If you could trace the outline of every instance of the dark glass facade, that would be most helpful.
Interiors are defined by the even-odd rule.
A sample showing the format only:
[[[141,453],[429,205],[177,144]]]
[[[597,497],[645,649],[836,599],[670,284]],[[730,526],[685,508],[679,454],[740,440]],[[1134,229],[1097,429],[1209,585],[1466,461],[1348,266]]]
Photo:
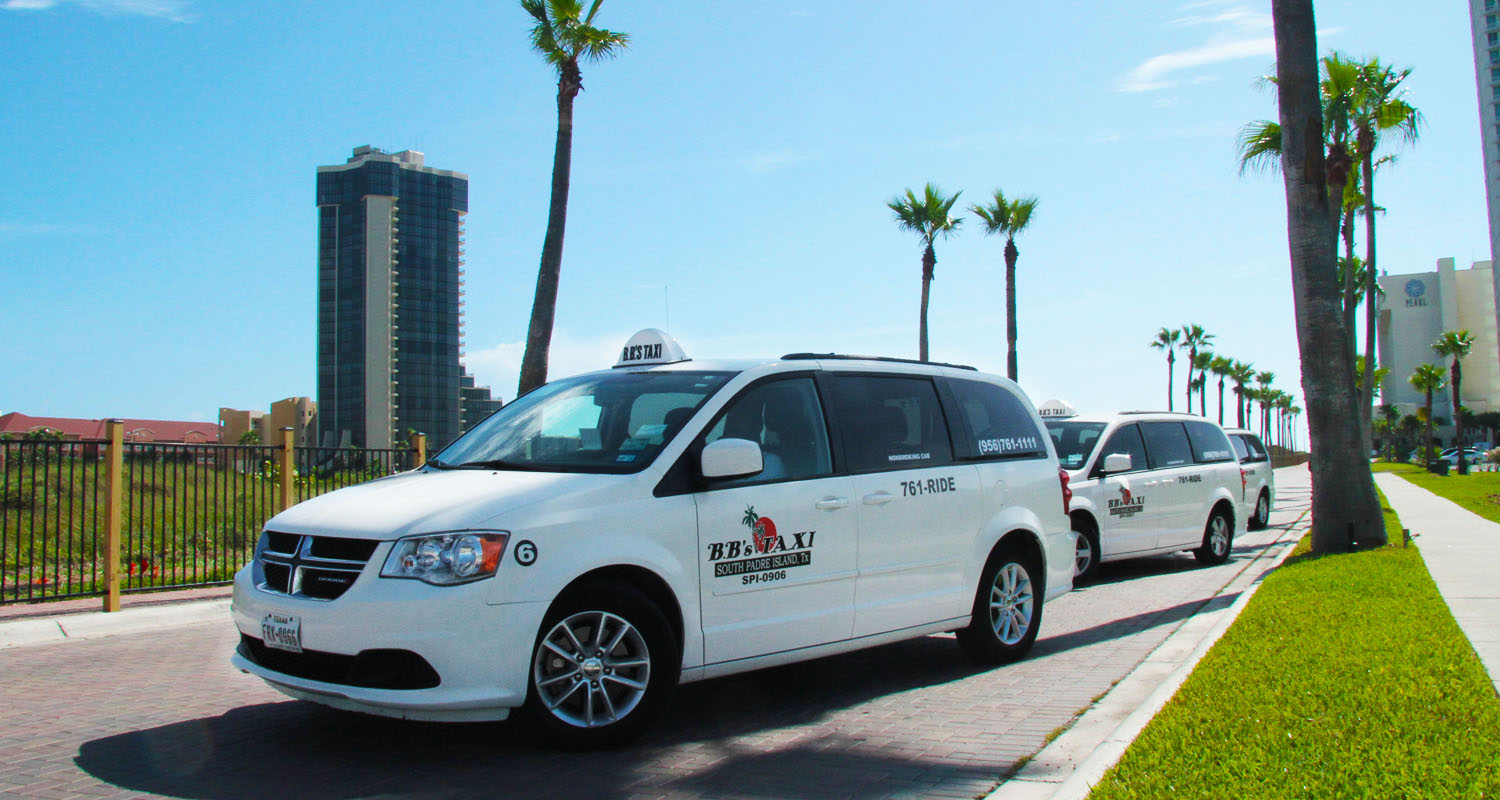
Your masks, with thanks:
[[[421,154],[408,151],[392,155],[361,146],[345,166],[318,168],[316,193],[319,210],[318,271],[318,395],[319,443],[361,447],[384,446],[382,430],[389,424],[388,442],[403,447],[409,431],[425,432],[433,449],[444,447],[461,432],[460,336],[463,216],[468,210],[468,180],[463,175],[424,167]],[[390,311],[370,306],[388,300]],[[369,413],[383,418],[367,421]]]

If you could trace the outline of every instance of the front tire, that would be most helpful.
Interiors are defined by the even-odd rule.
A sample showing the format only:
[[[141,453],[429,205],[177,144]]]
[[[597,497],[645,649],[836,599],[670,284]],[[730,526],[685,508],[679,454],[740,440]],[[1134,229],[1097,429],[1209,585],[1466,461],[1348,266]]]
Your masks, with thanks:
[[[1202,545],[1193,552],[1199,563],[1206,565],[1217,565],[1225,563],[1229,558],[1233,533],[1233,525],[1228,516],[1221,508],[1216,508],[1211,515],[1206,526]]]
[[[1099,534],[1090,524],[1079,524],[1073,532],[1075,541],[1074,576],[1074,584],[1080,584],[1091,582],[1098,572],[1101,553]]]
[[[1002,545],[989,560],[982,574],[979,588],[976,595],[969,626],[956,632],[957,640],[969,656],[980,662],[992,664],[1012,662],[1023,658],[1032,647],[1042,620],[1042,603],[1044,591],[1042,566],[1039,559],[1011,543]]]
[[[603,582],[574,589],[558,599],[545,617],[534,648],[525,709],[532,722],[548,739],[563,746],[584,749],[618,746],[638,738],[660,719],[680,675],[681,657],[668,622],[658,608],[635,589],[623,583]]]

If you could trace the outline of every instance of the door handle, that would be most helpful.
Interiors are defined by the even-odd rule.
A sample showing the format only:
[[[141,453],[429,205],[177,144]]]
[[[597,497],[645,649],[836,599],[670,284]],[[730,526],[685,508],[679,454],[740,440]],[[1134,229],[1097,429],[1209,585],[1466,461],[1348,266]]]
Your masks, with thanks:
[[[869,505],[882,505],[890,502],[895,499],[895,495],[889,492],[883,490],[871,494],[865,495],[862,499],[864,504]]]
[[[848,498],[842,497],[829,497],[815,503],[815,508],[819,510],[833,510],[845,508],[849,506],[849,502]]]

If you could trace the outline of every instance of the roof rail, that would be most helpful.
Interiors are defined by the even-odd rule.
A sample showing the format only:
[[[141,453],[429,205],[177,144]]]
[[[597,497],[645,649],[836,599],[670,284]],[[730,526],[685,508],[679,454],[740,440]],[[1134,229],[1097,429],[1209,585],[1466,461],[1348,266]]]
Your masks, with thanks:
[[[976,367],[958,364],[891,357],[884,357],[829,353],[819,353],[802,352],[782,355],[782,360],[856,360],[916,364],[930,366],[946,367],[971,371],[978,371]]]
[[[1165,411],[1157,410],[1126,410],[1118,412],[1119,415],[1169,414],[1180,416],[1189,416],[1200,419],[1199,415],[1188,412]]]

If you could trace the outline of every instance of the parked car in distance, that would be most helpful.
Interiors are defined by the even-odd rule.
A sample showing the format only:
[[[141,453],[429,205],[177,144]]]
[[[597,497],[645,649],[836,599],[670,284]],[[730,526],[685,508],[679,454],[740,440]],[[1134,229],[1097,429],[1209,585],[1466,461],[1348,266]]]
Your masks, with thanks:
[[[1245,485],[1242,497],[1242,512],[1245,516],[1248,530],[1261,530],[1268,525],[1270,512],[1273,507],[1275,496],[1275,478],[1271,459],[1267,449],[1257,434],[1246,429],[1230,428],[1225,430],[1240,462],[1245,478]]]
[[[650,328],[631,337],[614,368],[549,382],[494,413],[419,469],[315,497],[268,520],[250,564],[235,575],[232,614],[241,641],[231,663],[288,695],[348,710],[424,721],[504,720],[515,709],[543,735],[567,746],[607,746],[638,737],[658,719],[676,685],[948,631],[979,662],[1000,663],[1024,657],[1037,635],[1045,602],[1071,590],[1074,552],[1066,481],[1033,404],[1012,381],[968,368],[901,360],[804,353],[755,361],[694,361],[666,334]]]
[[[1229,438],[1217,424],[1193,415],[1165,412],[1125,412],[1117,414],[1044,418],[1060,462],[1069,473],[1073,497],[1070,514],[1075,534],[1075,580],[1089,580],[1102,562],[1192,549],[1201,564],[1219,564],[1228,559],[1235,532],[1244,530],[1242,471]]]
[[[1463,452],[1467,464],[1474,464],[1485,463],[1488,459],[1487,452],[1479,449],[1465,449]],[[1457,465],[1459,457],[1459,450],[1456,448],[1449,448],[1439,455],[1440,459],[1446,461],[1453,466]]]

